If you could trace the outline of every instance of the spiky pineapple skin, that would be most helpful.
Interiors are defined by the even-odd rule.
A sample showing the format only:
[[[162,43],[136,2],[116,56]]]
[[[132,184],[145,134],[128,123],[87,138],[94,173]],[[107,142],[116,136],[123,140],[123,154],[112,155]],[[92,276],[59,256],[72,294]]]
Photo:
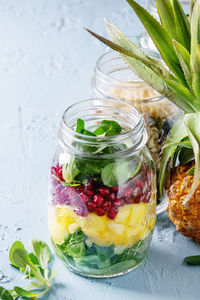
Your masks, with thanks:
[[[191,163],[186,165],[176,167],[174,172],[171,178],[171,183],[167,189],[167,195],[169,203],[167,210],[169,217],[176,227],[176,230],[182,233],[183,235],[192,239],[197,243],[200,244],[200,182],[194,194],[187,203],[187,205],[183,205],[183,202],[190,190],[193,182],[193,177],[187,174],[188,170],[192,167]]]

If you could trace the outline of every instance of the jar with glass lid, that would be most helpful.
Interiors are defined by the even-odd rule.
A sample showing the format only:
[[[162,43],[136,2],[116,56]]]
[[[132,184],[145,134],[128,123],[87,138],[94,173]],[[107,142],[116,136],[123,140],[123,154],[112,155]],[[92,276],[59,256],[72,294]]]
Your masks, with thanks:
[[[156,216],[156,175],[154,164],[149,151],[146,146],[147,136],[142,116],[136,108],[120,100],[94,99],[79,102],[68,108],[64,113],[58,135],[58,141],[59,145],[52,162],[50,178],[48,223],[53,246],[56,253],[63,261],[70,270],[82,275],[94,277],[104,277],[120,275],[132,270],[141,264],[145,257],[150,243]]]

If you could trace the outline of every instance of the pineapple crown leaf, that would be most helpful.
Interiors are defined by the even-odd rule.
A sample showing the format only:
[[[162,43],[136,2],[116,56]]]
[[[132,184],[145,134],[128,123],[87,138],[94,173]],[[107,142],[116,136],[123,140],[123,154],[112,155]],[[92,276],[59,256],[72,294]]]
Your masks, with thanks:
[[[177,41],[179,41],[189,52],[190,50],[190,42],[191,38],[190,31],[190,24],[186,15],[179,1],[177,0],[172,0],[174,14],[176,27],[177,37]]]
[[[166,29],[173,39],[177,39],[177,35],[175,18],[173,9],[172,2],[171,1],[155,0],[159,16],[161,23],[165,29]]]
[[[193,12],[194,6],[197,1],[198,0],[190,0],[190,14],[189,18],[190,16],[189,20],[191,21],[192,14]]]
[[[200,99],[200,44],[197,44],[196,47],[196,55],[194,65],[192,72],[192,76],[193,78],[192,83],[192,87],[194,91],[195,95],[198,98],[196,99]]]
[[[193,158],[195,161],[194,179],[192,187],[190,191],[182,204],[186,205],[188,201],[194,193],[196,189],[199,184],[200,178],[200,138],[199,134],[200,130],[200,112],[195,114],[187,114],[180,118],[174,125],[171,131],[171,133],[165,144],[165,146],[163,150],[163,154],[160,166],[159,178],[160,186],[160,192],[162,196],[166,171],[168,164],[173,157],[175,153],[182,153],[179,151],[184,148],[193,149],[191,157],[191,151],[187,152],[186,153],[185,161],[189,161]]]
[[[108,32],[112,42],[88,30],[94,36],[114,50],[120,53],[124,60],[135,73],[161,94],[166,97],[177,105],[187,113],[200,111],[200,33],[200,21],[200,0],[191,1],[191,5],[190,22],[185,14],[183,8],[178,0],[156,0],[157,7],[161,22],[161,24],[155,19],[141,6],[135,0],[126,0],[133,9],[141,21],[148,32],[161,55],[166,66],[164,66],[163,62],[152,58],[144,53],[139,47],[126,38],[119,29],[106,20]]]
[[[189,90],[193,90],[192,87],[192,76],[190,66],[190,55],[187,49],[181,44],[175,40],[173,40],[173,45],[176,53],[178,57],[183,71],[189,88],[191,89]]]
[[[181,117],[174,125],[172,128],[170,135],[165,143],[165,148],[164,146],[162,158],[160,164],[159,178],[160,188],[160,193],[162,196],[163,192],[163,189],[167,167],[169,162],[170,161],[177,150],[177,143],[179,143],[184,140],[187,136],[187,132],[183,122],[183,117]]]
[[[138,17],[141,21],[160,53],[167,66],[171,69],[176,76],[180,83],[185,84],[185,79],[183,74],[180,69],[180,64],[177,56],[174,50],[171,36],[163,26],[141,6],[136,2],[133,0],[126,0],[133,9]]]
[[[190,199],[195,192],[197,187],[198,187],[200,180],[200,138],[199,134],[200,130],[200,113],[196,114],[191,117],[191,115],[185,115],[184,121],[188,134],[190,141],[191,141],[194,153],[195,160],[194,179],[191,189],[186,198],[184,199],[183,204],[183,205],[187,205],[188,200]]]
[[[199,26],[200,22],[200,0],[197,0],[194,5],[194,6],[191,18],[191,48],[190,63],[192,70],[195,64],[195,60],[197,51],[197,47],[196,47],[199,42],[200,44],[200,30]]]

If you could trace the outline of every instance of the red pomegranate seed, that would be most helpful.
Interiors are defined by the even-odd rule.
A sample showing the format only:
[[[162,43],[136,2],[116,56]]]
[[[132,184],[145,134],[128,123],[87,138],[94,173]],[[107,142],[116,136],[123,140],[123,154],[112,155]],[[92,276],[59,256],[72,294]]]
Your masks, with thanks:
[[[96,209],[96,204],[93,202],[89,202],[87,205],[89,211],[92,212]]]
[[[116,200],[116,196],[115,193],[111,193],[107,196],[107,200],[112,201]]]
[[[104,198],[100,195],[96,194],[98,195],[94,195],[93,197],[93,201],[97,206],[101,206],[104,202]]]
[[[83,202],[87,203],[89,200],[88,196],[86,194],[82,193],[80,194],[80,198]]]
[[[84,192],[84,188],[85,187],[82,186],[78,187],[78,191],[79,193],[83,193]]]
[[[116,207],[115,207],[111,208],[111,209],[107,214],[107,215],[110,219],[114,219],[116,216],[118,212],[118,208]]]
[[[139,204],[140,202],[140,197],[135,197],[133,201],[135,204]]]
[[[111,210],[112,206],[111,202],[109,201],[107,201],[103,203],[102,207],[106,212],[107,210],[107,212]]]
[[[110,192],[111,191],[107,188],[99,188],[99,191],[102,196],[107,196]]]
[[[118,187],[116,186],[117,187],[112,187],[112,191],[116,193],[118,192]]]
[[[94,194],[95,193],[91,190],[86,190],[86,192],[84,192],[88,195],[87,196],[91,198]]]
[[[116,200],[115,200],[113,204],[114,204],[114,206],[118,207],[123,206],[124,202],[122,199],[118,199]]]
[[[92,190],[93,189],[93,185],[89,182],[85,185],[86,190]]]
[[[106,214],[104,213],[106,213],[104,209],[100,208],[96,208],[95,211],[95,212],[98,216],[102,216]]]

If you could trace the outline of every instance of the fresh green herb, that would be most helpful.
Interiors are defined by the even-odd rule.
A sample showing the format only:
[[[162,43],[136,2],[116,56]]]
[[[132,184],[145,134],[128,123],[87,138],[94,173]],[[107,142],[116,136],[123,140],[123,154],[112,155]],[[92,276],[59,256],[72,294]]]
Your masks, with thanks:
[[[68,185],[74,185],[72,186],[77,185],[81,183],[76,183],[74,180],[77,175],[78,175],[80,171],[76,168],[75,163],[75,158],[73,158],[69,163],[65,164],[63,164],[62,168],[62,172],[63,178]]]
[[[99,175],[104,167],[109,161],[108,160],[104,160],[96,159],[97,160],[86,158],[76,158],[75,165],[76,163],[76,168],[82,173],[86,175],[91,175],[91,176],[95,175]]]
[[[134,177],[139,172],[141,165],[141,161],[136,159],[132,159],[129,161],[123,160],[119,160],[106,165],[102,171],[101,176],[103,182],[105,186],[112,187],[124,184],[128,179]]]
[[[115,251],[115,247],[112,245],[108,247],[103,247],[99,246],[94,243],[88,243],[87,238],[83,232],[79,228],[73,235],[69,234],[65,241],[62,245],[57,245],[52,241],[55,251],[60,258],[66,263],[69,264],[78,271],[80,270],[86,273],[91,274],[91,272],[96,275],[107,275],[125,270],[134,266],[142,261],[146,253],[146,249],[149,242],[148,237],[145,241],[141,241],[128,248],[122,248],[122,251]]]
[[[79,229],[73,234],[68,234],[68,235],[64,243],[60,246],[58,246],[61,252],[68,256],[70,256],[74,258],[76,258],[84,256],[85,252],[85,247],[84,242],[85,236],[83,232]]]
[[[96,136],[96,135],[88,130],[85,129],[85,124],[84,120],[81,119],[77,119],[76,132],[79,133],[83,134],[84,135],[92,136]]]
[[[186,264],[196,265],[200,265],[200,255],[196,255],[198,256],[189,256],[184,259],[184,262],[188,263]]]
[[[84,129],[85,125],[84,121],[81,119],[77,119],[76,132],[78,133],[82,133]]]
[[[71,161],[63,165],[62,170],[63,177],[65,181],[61,183],[65,185],[77,186],[81,184],[86,179],[85,176],[97,176],[101,177],[104,183],[108,186],[114,186],[121,183],[125,182],[129,178],[135,176],[140,169],[140,165],[136,165],[134,160],[134,165],[121,160],[117,163],[112,162],[111,160],[98,158],[94,159],[87,158],[81,157],[74,157]],[[104,120],[99,124],[90,127],[90,130],[94,129],[94,133],[86,129],[85,128],[85,123],[82,119],[78,119],[76,126],[76,132],[88,136],[96,136],[95,142],[97,142],[99,136],[103,135],[108,137],[111,136],[115,136],[120,134],[122,130],[121,126],[115,121],[109,120]],[[124,144],[114,145],[110,146],[105,142],[97,146],[93,146],[76,142],[75,147],[80,148],[85,152],[89,154],[96,155],[112,154],[116,152],[125,150],[128,147]]]
[[[49,248],[46,243],[40,240],[34,239],[32,239],[30,245],[30,247],[33,253],[37,259],[37,261],[40,266],[44,271],[44,276],[48,281],[48,275],[49,271],[48,266],[52,259],[52,256]]]
[[[49,290],[51,285],[51,282],[55,276],[55,271],[52,272],[49,278],[49,270],[48,266],[52,259],[51,253],[48,245],[44,242],[39,240],[33,239],[31,242],[31,248],[32,252],[28,254],[24,246],[20,241],[16,241],[11,247],[9,254],[9,258],[12,265],[18,268],[21,272],[25,274],[25,278],[32,280],[30,284],[23,288],[14,286],[14,289],[8,291],[2,287],[0,287],[0,299],[10,300],[18,298],[19,296],[27,298],[34,299],[41,296]]]
[[[116,121],[108,120],[103,120],[96,130],[94,132],[95,135],[97,136],[105,134],[105,136],[112,136],[119,135],[121,132],[121,127]]]
[[[9,292],[9,291],[4,288],[1,286],[0,287],[0,299],[5,300],[13,300],[13,298]]]

